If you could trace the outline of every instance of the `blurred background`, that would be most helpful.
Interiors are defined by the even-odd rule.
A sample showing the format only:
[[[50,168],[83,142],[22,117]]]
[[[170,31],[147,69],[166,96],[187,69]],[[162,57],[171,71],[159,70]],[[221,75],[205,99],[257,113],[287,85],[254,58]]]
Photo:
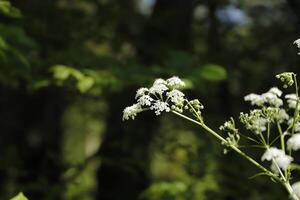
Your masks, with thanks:
[[[251,92],[265,92],[272,86],[281,84],[273,78],[276,73],[287,71],[299,72],[300,60],[293,42],[300,37],[300,1],[296,0],[91,0],[0,0],[0,191],[0,200],[7,200],[21,190],[32,200],[203,200],[279,200],[288,199],[285,191],[266,177],[249,178],[259,171],[234,153],[223,155],[223,148],[216,140],[194,125],[167,113],[157,118],[153,113],[142,113],[136,120],[122,122],[122,109],[134,102],[135,91],[142,86],[149,86],[155,78],[166,78],[176,75],[188,82],[186,93],[189,98],[199,98],[205,106],[204,115],[207,123],[216,129],[231,116],[237,118],[240,112],[248,109],[242,97]],[[250,149],[256,159],[260,156]]]

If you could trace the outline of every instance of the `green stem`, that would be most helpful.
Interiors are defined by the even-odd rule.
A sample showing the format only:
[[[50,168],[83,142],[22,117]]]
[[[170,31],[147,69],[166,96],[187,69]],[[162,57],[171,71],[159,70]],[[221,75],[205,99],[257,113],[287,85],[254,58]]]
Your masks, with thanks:
[[[221,136],[217,133],[211,129],[203,123],[201,123],[182,114],[175,111],[171,111],[175,114],[187,120],[197,124],[221,141],[222,143],[226,144],[234,151],[239,154],[250,162],[271,177],[280,182],[281,182],[280,178],[275,175],[270,171],[261,165],[256,161],[250,157],[242,151],[235,146],[228,144],[228,141]]]
[[[298,118],[299,112],[298,108],[299,104],[299,100],[298,87],[296,76],[297,75],[293,74],[293,77],[295,85],[296,102],[296,106],[295,108],[293,121],[292,126],[292,132],[291,134],[293,135],[295,131],[295,123]]]
[[[277,127],[280,135],[281,147],[281,148],[285,153],[285,148],[284,135],[282,131],[281,124],[280,126],[279,120],[276,120]]]

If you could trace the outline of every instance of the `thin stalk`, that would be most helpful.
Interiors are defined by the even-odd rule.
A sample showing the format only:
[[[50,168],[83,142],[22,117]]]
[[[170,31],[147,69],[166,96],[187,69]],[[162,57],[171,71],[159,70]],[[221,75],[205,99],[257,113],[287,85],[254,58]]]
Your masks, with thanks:
[[[251,163],[270,176],[276,180],[280,182],[281,182],[280,178],[275,175],[270,171],[261,165],[256,161],[250,157],[242,151],[235,146],[228,144],[228,141],[221,136],[217,133],[211,129],[203,123],[201,123],[182,114],[175,111],[171,111],[175,114],[187,120],[197,124],[221,141],[222,143],[226,144],[234,151],[239,154],[246,159]]]
[[[293,77],[295,85],[296,102],[296,106],[295,108],[293,121],[292,126],[292,132],[291,134],[293,135],[295,131],[295,123],[298,117],[299,113],[298,106],[299,108],[299,101],[298,86],[296,76],[297,75],[293,74]]]
[[[276,120],[277,127],[280,135],[281,147],[281,148],[285,153],[285,146],[284,139],[284,135],[282,131],[281,124],[280,126],[279,120]]]

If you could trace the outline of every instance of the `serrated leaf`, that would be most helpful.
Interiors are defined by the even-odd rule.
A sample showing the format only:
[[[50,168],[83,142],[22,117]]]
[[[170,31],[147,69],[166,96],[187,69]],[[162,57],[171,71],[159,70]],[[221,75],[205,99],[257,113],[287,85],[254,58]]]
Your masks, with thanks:
[[[28,200],[28,197],[27,199],[21,191],[18,195],[10,199],[11,200]]]
[[[213,81],[218,81],[225,80],[227,77],[227,73],[224,67],[217,65],[213,64],[210,64],[206,65],[201,68],[200,67],[199,73],[198,71],[200,77],[206,80]]]

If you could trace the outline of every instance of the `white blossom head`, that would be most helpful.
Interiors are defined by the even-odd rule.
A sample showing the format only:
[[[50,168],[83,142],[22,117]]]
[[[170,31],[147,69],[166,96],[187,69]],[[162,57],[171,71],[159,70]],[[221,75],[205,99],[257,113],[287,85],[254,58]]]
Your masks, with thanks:
[[[295,151],[300,149],[300,133],[296,133],[298,134],[295,134],[290,138],[287,140],[287,145],[288,149],[291,149]]]
[[[170,100],[170,101],[174,103],[176,105],[184,104],[183,103],[185,94],[180,91],[176,89],[174,89],[172,90],[169,92],[168,91],[166,95]]]
[[[153,98],[148,95],[144,95],[140,97],[137,101],[141,106],[150,106],[152,101],[155,100]]]
[[[136,117],[137,113],[141,112],[141,105],[139,104],[132,104],[134,105],[125,108],[123,112],[123,121],[125,120],[129,120],[130,118],[133,119]]]
[[[163,102],[158,100],[149,108],[152,110],[154,110],[156,115],[160,115],[162,111],[163,112],[164,111],[169,112],[170,110],[169,104],[167,102]]]
[[[136,91],[136,96],[135,97],[136,99],[144,95],[149,92],[149,89],[144,87],[140,88]]]
[[[171,88],[177,89],[182,88],[186,85],[185,84],[179,77],[175,76],[172,77],[168,79],[167,80],[167,85]]]
[[[272,161],[271,169],[275,172],[275,173],[280,170],[275,168],[279,168],[278,167],[284,170],[286,170],[290,164],[293,160],[294,159],[290,156],[285,154],[284,151],[281,150],[275,147],[271,147],[266,150],[261,159],[262,161],[266,160],[268,161]]]
[[[282,95],[282,91],[276,87],[273,87],[267,92],[272,93],[279,97]]]
[[[288,107],[292,109],[296,109],[297,99],[297,98],[296,94],[292,94],[294,93],[285,95],[285,98],[288,104]],[[299,108],[300,104],[299,106],[298,104],[298,110]]]
[[[185,97],[184,93],[180,89],[186,84],[179,78],[174,76],[166,80],[159,78],[154,81],[153,85],[149,88],[144,87],[140,88],[136,91],[135,99],[137,103],[124,109],[123,114],[123,120],[133,119],[136,117],[137,113],[141,112],[145,110],[153,110],[157,116],[164,112],[168,112],[172,111],[181,113],[185,110],[188,110],[194,114],[194,115],[201,116],[201,109],[203,109],[203,105],[196,99],[190,101]]]
[[[246,101],[248,101],[252,104],[250,105],[255,105],[259,106],[263,105],[264,101],[262,97],[261,96],[261,95],[256,94],[252,93],[247,95],[244,97],[245,102]]]
[[[154,83],[152,87],[149,89],[149,93],[154,94],[154,95],[157,94],[161,95],[166,91],[170,89],[163,83],[165,81],[162,79],[157,79]]]
[[[288,169],[288,167],[293,160],[294,159],[290,156],[286,155],[283,155],[279,156],[275,158],[274,159],[273,163],[276,165],[277,164],[279,168],[283,169],[284,171]]]
[[[275,147],[272,147],[268,148],[262,156],[261,159],[263,161],[265,160],[270,161],[274,158],[285,155],[285,153],[281,150]]]

